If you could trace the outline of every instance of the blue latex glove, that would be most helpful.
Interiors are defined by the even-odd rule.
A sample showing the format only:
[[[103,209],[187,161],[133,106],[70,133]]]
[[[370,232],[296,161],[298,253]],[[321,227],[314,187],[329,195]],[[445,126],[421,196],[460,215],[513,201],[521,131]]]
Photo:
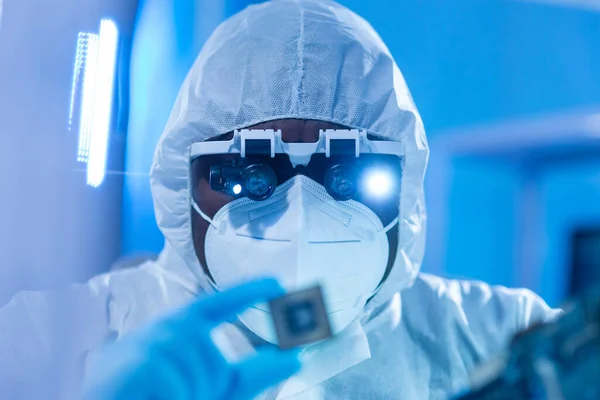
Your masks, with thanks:
[[[252,358],[233,364],[227,361],[211,339],[210,334],[211,329],[223,322],[232,320],[241,312],[255,303],[283,295],[284,291],[275,280],[267,279],[242,285],[195,302],[167,318],[145,329],[107,346],[91,364],[84,398],[103,400],[169,399],[220,400],[250,399],[269,387],[287,378],[299,370],[298,351],[282,351],[277,349],[261,350]]]

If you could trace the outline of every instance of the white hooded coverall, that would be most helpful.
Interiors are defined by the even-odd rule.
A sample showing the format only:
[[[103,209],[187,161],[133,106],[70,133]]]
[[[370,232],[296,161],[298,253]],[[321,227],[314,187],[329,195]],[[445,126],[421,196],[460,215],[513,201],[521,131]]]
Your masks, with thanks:
[[[481,282],[455,281],[418,273],[424,253],[426,217],[422,184],[429,154],[424,128],[404,80],[385,44],[365,20],[338,4],[327,0],[279,0],[252,6],[221,24],[209,39],[186,78],[157,148],[150,176],[157,221],[167,241],[158,261],[97,277],[86,284],[58,293],[22,292],[0,310],[0,375],[3,384],[26,385],[27,380],[57,363],[68,371],[78,370],[79,360],[109,337],[117,337],[182,304],[213,291],[196,256],[192,242],[190,195],[188,188],[190,144],[238,129],[271,120],[290,118],[320,120],[363,130],[381,138],[403,143],[404,155],[399,218],[399,239],[397,257],[388,279],[362,312],[360,319],[344,330],[338,339],[313,346],[303,355],[304,371],[285,383],[262,394],[262,399],[443,399],[468,383],[468,373],[480,362],[500,352],[511,335],[537,321],[550,319],[557,313],[530,291],[491,287]],[[233,325],[222,327],[234,353],[253,351]],[[69,379],[77,380],[70,371]]]

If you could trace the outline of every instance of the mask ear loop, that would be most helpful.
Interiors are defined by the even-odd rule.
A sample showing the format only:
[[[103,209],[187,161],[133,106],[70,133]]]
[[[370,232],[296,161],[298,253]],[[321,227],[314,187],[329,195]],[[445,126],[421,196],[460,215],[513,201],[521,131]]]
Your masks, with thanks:
[[[393,219],[389,224],[384,227],[377,233],[381,234],[387,234],[399,221],[399,215]],[[382,280],[372,292],[368,297],[367,302],[366,300],[365,304],[373,298],[378,292],[385,282],[385,280]]]
[[[386,233],[394,227],[399,221],[399,216],[397,216],[387,225],[381,229],[378,233]]]
[[[214,228],[217,229],[216,225],[213,220],[204,213],[197,204],[193,198],[192,197],[191,204],[192,206],[195,211],[196,212],[206,221]],[[220,292],[221,291],[217,286],[215,282],[213,282],[212,278],[209,277],[207,280],[216,292]]]
[[[202,211],[193,198],[192,197],[191,204],[193,208],[205,221],[209,223],[212,227],[220,232],[222,232],[224,228],[222,224],[221,227],[217,226],[213,219],[212,219]]]

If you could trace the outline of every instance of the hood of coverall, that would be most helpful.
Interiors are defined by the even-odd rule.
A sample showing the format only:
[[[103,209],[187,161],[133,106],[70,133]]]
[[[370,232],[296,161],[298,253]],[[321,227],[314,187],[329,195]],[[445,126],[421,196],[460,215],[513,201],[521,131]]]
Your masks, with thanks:
[[[353,128],[357,128],[383,139],[403,143],[404,154],[398,229],[399,237],[396,261],[387,279],[363,311],[366,315],[378,305],[386,302],[397,292],[410,286],[418,273],[424,254],[426,213],[424,202],[423,181],[429,152],[423,125],[402,75],[386,46],[376,32],[364,19],[337,3],[326,0],[277,0],[249,7],[221,24],[207,41],[182,86],[166,127],[158,143],[151,172],[151,183],[157,221],[170,246],[181,256],[204,290],[213,291],[195,253],[192,238],[190,195],[188,187],[190,145],[238,129],[271,120],[295,118],[326,121]]]

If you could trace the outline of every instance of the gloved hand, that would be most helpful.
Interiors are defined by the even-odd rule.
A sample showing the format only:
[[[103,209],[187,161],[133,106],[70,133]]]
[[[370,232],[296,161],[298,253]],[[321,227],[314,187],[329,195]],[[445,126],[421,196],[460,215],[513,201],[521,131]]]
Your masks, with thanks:
[[[283,295],[284,291],[275,280],[267,279],[242,285],[195,302],[156,324],[107,346],[91,364],[84,396],[85,400],[134,400],[138,399],[201,400],[228,400],[252,398],[265,389],[287,378],[299,370],[298,351],[262,350],[251,358],[234,364],[227,361],[211,339],[210,330],[222,322],[234,319],[236,315],[255,303]]]

